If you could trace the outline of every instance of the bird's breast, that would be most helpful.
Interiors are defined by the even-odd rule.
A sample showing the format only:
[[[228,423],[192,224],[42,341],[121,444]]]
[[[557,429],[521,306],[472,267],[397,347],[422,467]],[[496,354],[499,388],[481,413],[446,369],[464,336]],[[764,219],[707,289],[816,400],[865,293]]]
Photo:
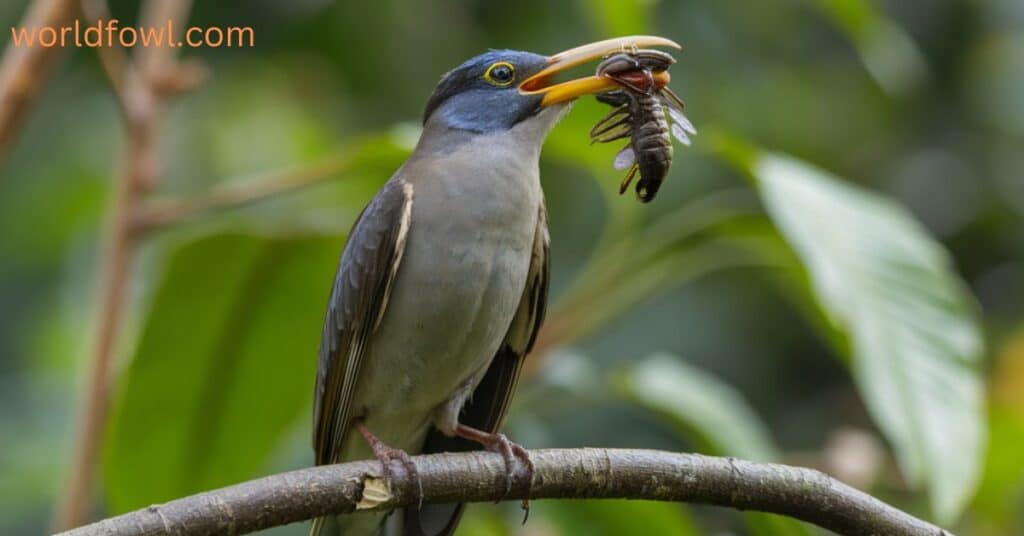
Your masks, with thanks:
[[[535,165],[493,165],[495,158],[481,166],[453,155],[451,160],[411,179],[414,189],[412,217],[406,248],[387,310],[369,351],[365,403],[370,411],[427,413],[445,400],[462,383],[484,371],[497,350],[513,318],[526,283],[539,206],[543,201]],[[407,166],[402,173],[416,173],[416,166]]]

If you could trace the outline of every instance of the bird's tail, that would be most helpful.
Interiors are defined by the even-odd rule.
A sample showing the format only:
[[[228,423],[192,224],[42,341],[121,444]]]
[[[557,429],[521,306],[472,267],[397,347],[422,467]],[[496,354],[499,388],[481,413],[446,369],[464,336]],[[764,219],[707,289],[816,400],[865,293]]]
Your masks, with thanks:
[[[455,532],[465,508],[465,503],[455,503],[453,504],[426,504],[418,508],[412,507],[407,507],[403,509],[402,536],[450,536]],[[422,453],[447,452],[458,452],[480,449],[479,445],[458,437],[446,437],[436,429],[432,429],[424,443]]]
[[[312,522],[310,529],[310,536],[378,536],[382,534],[384,529],[384,522],[388,516],[388,512],[376,512],[372,513],[364,513],[335,516],[326,516],[315,518]]]
[[[312,520],[310,531],[310,536],[331,536],[337,532],[337,531],[331,528],[327,525],[334,524],[334,516],[327,516],[323,517],[319,517]]]

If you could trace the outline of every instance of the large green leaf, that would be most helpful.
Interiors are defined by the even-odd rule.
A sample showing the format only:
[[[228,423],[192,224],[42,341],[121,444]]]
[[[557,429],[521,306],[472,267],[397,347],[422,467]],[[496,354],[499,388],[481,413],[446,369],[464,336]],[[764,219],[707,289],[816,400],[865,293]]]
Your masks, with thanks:
[[[723,455],[758,461],[778,460],[778,453],[767,429],[739,392],[729,385],[680,359],[667,355],[657,355],[639,362],[617,375],[615,385],[617,391],[628,399],[658,414],[690,437],[695,434],[701,439],[703,449],[710,454]]]
[[[982,385],[978,369],[983,350],[972,299],[954,272],[946,251],[921,228],[905,209],[880,196],[857,187],[805,163],[783,155],[757,152],[748,148],[736,151],[756,181],[768,212],[808,271],[811,288],[830,324],[846,337],[836,337],[843,349],[850,351],[855,379],[870,412],[893,445],[902,468],[912,483],[927,485],[934,512],[942,522],[949,522],[959,513],[975,488],[985,444]]]
[[[642,361],[615,375],[615,388],[620,395],[660,415],[679,430],[682,436],[692,439],[696,437],[701,444],[701,451],[708,454],[770,462],[779,461],[779,454],[768,430],[740,393],[726,383],[678,358],[667,355],[656,355]],[[745,516],[752,534],[777,536],[784,535],[800,536],[808,534],[803,525],[794,520],[764,513],[748,512]]]
[[[173,252],[154,296],[132,362],[122,378],[122,388],[113,412],[104,467],[108,505],[114,513],[250,478],[265,470],[266,461],[285,433],[308,408],[312,391],[317,348],[324,305],[342,242],[338,237],[298,237],[276,238],[227,234],[208,237],[186,244]]]

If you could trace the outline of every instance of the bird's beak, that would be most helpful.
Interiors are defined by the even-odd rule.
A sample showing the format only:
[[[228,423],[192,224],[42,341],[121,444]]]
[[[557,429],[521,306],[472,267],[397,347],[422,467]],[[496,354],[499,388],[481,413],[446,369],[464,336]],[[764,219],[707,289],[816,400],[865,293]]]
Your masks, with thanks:
[[[573,48],[553,55],[548,58],[546,67],[524,81],[519,86],[520,93],[526,95],[542,95],[541,106],[547,106],[568,101],[583,96],[605,92],[620,87],[614,82],[601,76],[589,76],[558,83],[553,83],[554,76],[575,67],[591,61],[603,58],[611,54],[650,47],[668,47],[681,49],[680,45],[671,40],[655,36],[629,36],[599,41]],[[669,82],[668,71],[655,73],[655,82],[660,88]]]

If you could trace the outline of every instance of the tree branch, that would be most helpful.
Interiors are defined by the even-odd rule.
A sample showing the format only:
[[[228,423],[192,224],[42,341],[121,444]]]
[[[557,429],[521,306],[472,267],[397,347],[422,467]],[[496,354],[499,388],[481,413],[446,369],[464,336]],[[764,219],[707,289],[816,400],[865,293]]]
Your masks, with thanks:
[[[54,515],[54,528],[61,530],[81,524],[85,520],[95,485],[95,473],[105,427],[113,377],[114,354],[122,322],[125,300],[142,231],[135,223],[134,218],[148,193],[154,189],[161,174],[158,137],[168,99],[175,91],[164,91],[165,80],[179,73],[171,47],[158,47],[130,60],[121,52],[101,52],[101,62],[115,92],[121,111],[125,143],[122,166],[116,185],[117,195],[112,210],[102,263],[100,297],[97,307],[97,320],[78,417],[67,484],[61,492]],[[181,27],[190,5],[189,0],[149,0],[142,9],[182,17],[174,20]],[[90,15],[101,16],[108,13],[105,2],[83,0],[83,9]],[[173,89],[182,90],[191,87],[186,84]]]
[[[413,457],[421,478],[425,503],[477,502],[527,498],[610,498],[689,502],[776,513],[799,519],[845,535],[952,536],[948,532],[894,508],[816,470],[723,458],[645,450],[598,449],[556,449],[531,451],[536,470],[529,493],[520,488],[503,497],[505,468],[501,455],[484,452],[447,453]],[[397,471],[389,492],[381,478],[380,464],[374,461],[361,461],[282,473],[152,506],[66,532],[63,536],[89,536],[242,534],[329,514],[391,509],[416,504],[416,483],[403,471]]]
[[[12,38],[7,46],[0,64],[0,163],[2,163],[8,150],[13,143],[20,126],[30,109],[33,101],[40,91],[49,72],[49,68],[60,52],[61,47],[27,46],[16,46]],[[29,5],[20,26],[29,29],[46,27],[59,28],[67,24],[72,19],[76,5],[75,0],[36,0]]]
[[[231,209],[250,205],[291,192],[325,182],[343,172],[351,165],[354,156],[348,152],[343,152],[316,163],[279,172],[268,173],[256,178],[234,181],[216,187],[201,197],[170,199],[154,199],[141,207],[135,216],[135,222],[138,227],[145,230],[172,225]]]

